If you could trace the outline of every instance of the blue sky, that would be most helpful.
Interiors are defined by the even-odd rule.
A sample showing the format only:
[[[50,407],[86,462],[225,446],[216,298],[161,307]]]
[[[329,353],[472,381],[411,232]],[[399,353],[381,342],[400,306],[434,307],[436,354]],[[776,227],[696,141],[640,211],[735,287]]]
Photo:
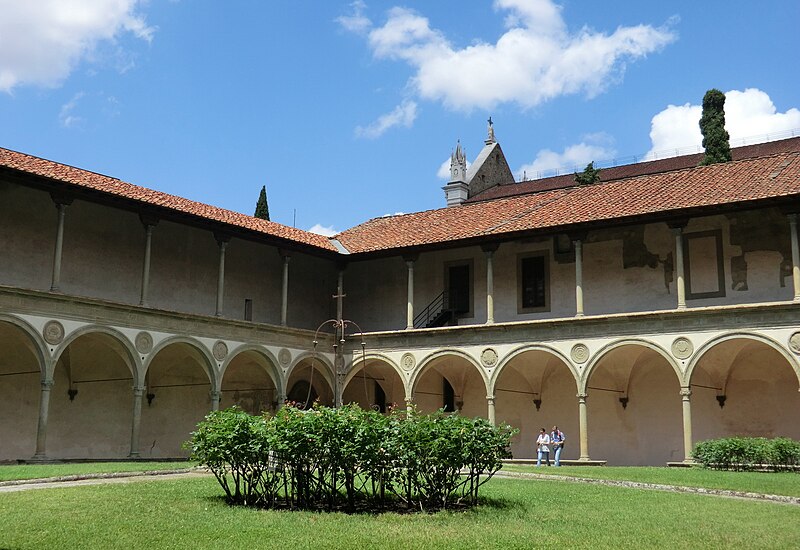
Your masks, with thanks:
[[[0,0],[0,146],[107,174],[144,186],[252,215],[260,187],[266,184],[272,220],[296,227],[342,230],[376,216],[444,207],[440,170],[459,138],[472,160],[482,147],[489,115],[514,173],[531,176],[599,161],[688,149],[700,142],[696,122],[703,93],[713,86],[728,93],[728,128],[734,143],[800,134],[800,77],[798,69],[800,3],[793,1],[618,2],[526,0],[348,1],[73,0]]]

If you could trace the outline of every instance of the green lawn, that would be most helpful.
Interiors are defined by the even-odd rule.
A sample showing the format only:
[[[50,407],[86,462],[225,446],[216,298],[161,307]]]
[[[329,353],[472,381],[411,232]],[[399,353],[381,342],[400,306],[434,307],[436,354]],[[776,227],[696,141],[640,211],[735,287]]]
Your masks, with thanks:
[[[226,506],[213,477],[25,491],[0,496],[0,548],[88,548],[163,549],[290,548],[294,549],[379,548],[457,548],[461,549],[554,547],[569,548],[755,548],[796,548],[800,546],[800,507],[766,502],[755,502],[706,496],[548,481],[495,479],[485,486],[483,494],[488,503],[470,511],[403,515],[354,515],[257,510]]]
[[[183,469],[195,467],[197,463],[185,461],[181,462],[109,462],[87,463],[39,464],[11,465],[0,465],[0,481],[32,479],[98,473],[135,472],[163,470]]]
[[[523,472],[597,479],[618,480],[719,489],[791,496],[800,496],[800,472],[789,472],[770,473],[764,472],[734,472],[710,470],[698,467],[688,468],[644,467],[594,467],[582,466],[540,467],[510,464],[503,467],[505,471]]]

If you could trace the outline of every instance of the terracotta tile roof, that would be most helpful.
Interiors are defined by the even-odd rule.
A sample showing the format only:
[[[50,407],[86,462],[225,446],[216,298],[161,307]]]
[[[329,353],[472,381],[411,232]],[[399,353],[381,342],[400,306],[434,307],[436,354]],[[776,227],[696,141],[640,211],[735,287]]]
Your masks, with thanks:
[[[496,236],[523,231],[549,230],[607,220],[617,220],[655,214],[678,214],[681,210],[739,203],[781,197],[800,199],[800,152],[788,152],[713,165],[640,176],[579,187],[562,188],[404,215],[376,218],[335,236],[352,254]]]
[[[103,193],[145,204],[165,208],[172,211],[222,223],[231,226],[330,251],[337,251],[327,237],[209,205],[142,187],[110,177],[17,152],[0,148],[0,166],[50,179],[62,183]]]
[[[696,167],[702,159],[704,153],[698,153],[658,160],[604,168],[601,171],[601,181],[608,181],[687,168]],[[574,173],[561,175],[516,183],[512,182],[494,186],[468,199],[467,202],[475,202],[559,188],[570,187],[574,185]],[[769,155],[782,152],[800,151],[800,137],[786,139],[733,148],[732,153],[733,160],[739,160]]]

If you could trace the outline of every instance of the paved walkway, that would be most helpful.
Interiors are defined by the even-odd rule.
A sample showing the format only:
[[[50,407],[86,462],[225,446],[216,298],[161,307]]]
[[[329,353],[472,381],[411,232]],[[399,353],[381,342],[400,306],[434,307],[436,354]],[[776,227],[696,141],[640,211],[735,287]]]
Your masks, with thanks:
[[[800,497],[777,495],[718,489],[638,482],[618,480],[611,480],[546,474],[505,471],[501,470],[494,476],[504,478],[540,480],[550,480],[592,484],[610,486],[664,491],[671,492],[709,495],[719,497],[775,502],[800,506]]]
[[[107,484],[116,484],[167,479],[177,479],[210,476],[207,471],[199,469],[132,472],[97,474],[90,474],[28,480],[17,480],[0,482],[0,493],[15,492],[27,490]],[[502,471],[495,475],[500,478],[538,480],[548,480],[609,486],[683,493],[708,495],[718,497],[742,499],[756,501],[767,501],[800,506],[800,497],[767,494],[728,490],[626,481],[588,478],[548,474]]]

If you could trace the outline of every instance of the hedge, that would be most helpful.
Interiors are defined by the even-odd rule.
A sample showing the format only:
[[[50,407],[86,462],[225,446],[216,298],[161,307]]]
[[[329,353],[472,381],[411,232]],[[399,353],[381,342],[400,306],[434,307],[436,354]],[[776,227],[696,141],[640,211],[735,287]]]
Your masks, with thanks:
[[[477,504],[479,488],[500,469],[504,458],[510,458],[510,439],[517,432],[506,425],[495,427],[482,418],[472,419],[441,411],[428,415],[402,410],[387,415],[351,405],[335,409],[318,405],[307,411],[290,406],[282,407],[275,416],[252,416],[236,407],[208,414],[187,443],[193,459],[208,467],[215,476],[230,503],[270,508],[280,507],[298,509],[354,511],[358,508],[371,511],[400,506],[411,509],[430,510]]]
[[[698,442],[692,453],[695,460],[707,468],[742,471],[747,470],[763,470],[768,471],[797,470],[800,465],[800,442],[781,437],[773,439],[746,437],[730,437]]]

